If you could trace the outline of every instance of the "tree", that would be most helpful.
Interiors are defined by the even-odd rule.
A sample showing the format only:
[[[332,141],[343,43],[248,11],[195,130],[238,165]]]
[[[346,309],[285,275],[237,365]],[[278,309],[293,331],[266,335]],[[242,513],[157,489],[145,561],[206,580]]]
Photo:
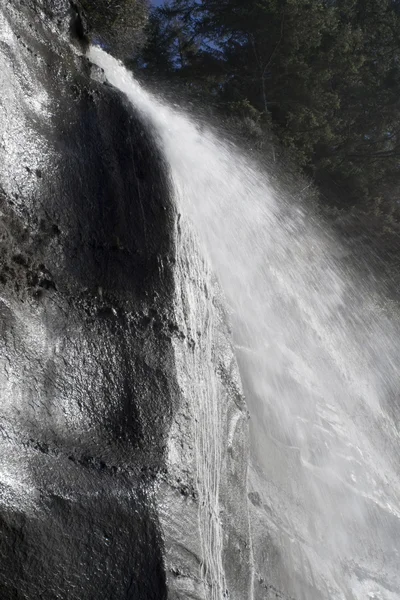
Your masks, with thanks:
[[[201,95],[226,115],[237,113],[257,121],[267,136],[270,122],[278,138],[294,152],[298,163],[316,178],[326,196],[353,203],[360,200],[372,202],[389,196],[399,178],[400,42],[400,8],[397,0],[258,0],[174,0],[169,4],[154,11],[151,17],[147,45],[142,56],[141,67],[153,74],[162,73]]]
[[[86,24],[90,37],[96,41],[100,41],[105,45],[112,48],[113,52],[123,57],[127,55],[131,55],[141,47],[145,40],[144,35],[144,29],[147,23],[148,13],[148,5],[147,0],[120,0],[118,3],[113,0],[76,0],[76,4],[80,9],[85,18]]]

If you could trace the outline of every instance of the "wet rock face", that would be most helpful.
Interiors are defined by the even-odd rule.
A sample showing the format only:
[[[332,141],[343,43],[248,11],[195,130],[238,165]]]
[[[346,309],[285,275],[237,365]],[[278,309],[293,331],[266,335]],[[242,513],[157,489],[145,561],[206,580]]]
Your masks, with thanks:
[[[188,224],[179,218],[171,198],[167,169],[147,124],[142,123],[125,97],[104,82],[103,75],[84,58],[84,23],[75,4],[62,0],[3,1],[0,6],[0,588],[1,600],[153,600],[190,598],[220,600],[223,596],[238,600],[251,597],[251,562],[246,483],[248,446],[247,416],[220,293]]]
[[[172,421],[168,442],[167,476],[163,478],[157,494],[160,520],[164,532],[168,595],[169,600],[221,600],[226,597],[235,600],[250,600],[252,596],[252,564],[247,499],[248,419],[236,360],[233,353],[223,295],[206,261],[199,251],[198,244],[188,223],[183,221],[178,227],[176,281],[177,289],[176,313],[181,335],[174,339],[177,380],[183,397]]]
[[[177,398],[172,341],[175,330],[172,313],[174,237],[174,212],[170,202],[166,172],[151,136],[123,97],[92,75],[88,61],[67,41],[77,16],[69,3],[61,2],[2,2],[0,9],[1,144],[0,149],[0,598],[5,599],[158,599],[166,597],[161,538],[153,497],[154,480],[164,468],[167,436]]]

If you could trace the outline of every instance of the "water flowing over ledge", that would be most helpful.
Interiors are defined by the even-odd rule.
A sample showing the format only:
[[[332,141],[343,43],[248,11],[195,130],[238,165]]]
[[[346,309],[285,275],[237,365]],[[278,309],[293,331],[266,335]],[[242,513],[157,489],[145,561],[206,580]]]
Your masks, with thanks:
[[[254,598],[283,597],[301,599],[344,598],[394,600],[400,595],[399,553],[400,525],[398,366],[400,330],[397,318],[386,310],[383,299],[354,273],[342,272],[337,241],[304,214],[301,208],[272,190],[266,176],[218,136],[176,108],[146,92],[120,64],[97,47],[90,48],[89,59],[104,70],[106,80],[124,93],[154,128],[168,165],[178,210],[200,238],[203,250],[217,275],[229,306],[237,357],[251,418],[251,461],[249,491],[255,567]],[[224,583],[218,503],[218,415],[212,401],[214,393],[212,385],[191,394],[193,402],[200,402],[199,427],[196,434],[199,493],[205,503],[201,518],[202,541],[213,598],[220,596]],[[202,373],[203,384],[208,380],[207,372]]]
[[[274,189],[263,171],[203,122],[144,90],[120,64],[95,47],[88,61],[77,8],[67,0],[6,0],[0,4],[0,133],[0,597],[5,600],[98,600],[257,599],[324,600],[328,598],[391,600],[399,598],[399,442],[398,365],[400,330],[396,314],[371,282],[362,281],[355,270],[342,264],[343,250],[325,225]]]

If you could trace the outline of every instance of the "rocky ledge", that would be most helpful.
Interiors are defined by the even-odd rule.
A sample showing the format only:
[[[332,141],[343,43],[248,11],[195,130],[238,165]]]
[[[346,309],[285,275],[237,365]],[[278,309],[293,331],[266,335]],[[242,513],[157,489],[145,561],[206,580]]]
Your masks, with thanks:
[[[151,133],[122,94],[102,82],[85,56],[84,26],[76,4],[61,0],[50,2],[2,0],[0,8],[0,134],[0,391],[0,597],[4,600],[78,600],[190,598],[248,598],[251,591],[251,564],[246,492],[247,444],[247,418],[221,297],[188,226],[179,220],[169,186],[168,171]]]

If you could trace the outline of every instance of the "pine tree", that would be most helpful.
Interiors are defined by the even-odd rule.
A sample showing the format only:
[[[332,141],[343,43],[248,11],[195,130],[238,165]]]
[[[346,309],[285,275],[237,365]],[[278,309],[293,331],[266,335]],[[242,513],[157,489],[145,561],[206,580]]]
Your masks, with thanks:
[[[261,0],[173,0],[170,4],[154,11],[142,65],[152,73],[162,73],[204,96],[204,100],[214,104],[226,115],[234,113],[260,125],[260,131],[267,135],[270,121],[277,136],[294,154],[298,163],[316,178],[324,194],[342,202],[377,202],[397,192],[400,167],[399,155],[400,87],[400,0]]]

